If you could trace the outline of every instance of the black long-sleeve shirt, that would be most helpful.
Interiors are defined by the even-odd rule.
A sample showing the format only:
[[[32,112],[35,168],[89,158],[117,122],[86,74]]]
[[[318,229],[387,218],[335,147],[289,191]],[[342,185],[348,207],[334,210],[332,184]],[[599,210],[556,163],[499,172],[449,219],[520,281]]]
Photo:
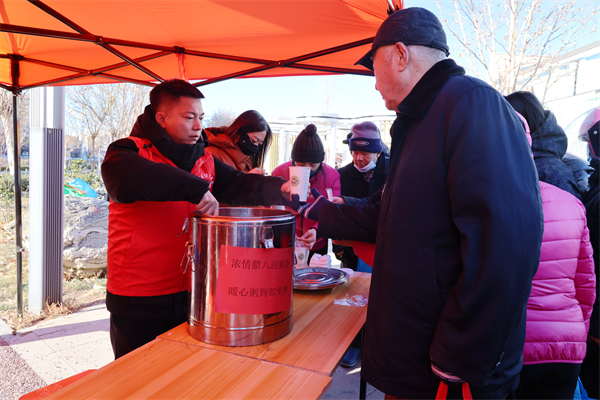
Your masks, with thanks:
[[[118,203],[132,203],[136,201],[187,201],[194,204],[198,204],[209,189],[209,182],[182,169],[166,164],[154,162],[139,156],[139,150],[133,140],[125,138],[112,143],[109,147],[104,161],[102,165],[102,175],[108,193],[112,200]],[[267,177],[256,174],[244,174],[215,159],[215,180],[213,186],[212,193],[219,202],[235,205],[263,205],[284,204],[284,199],[281,193],[281,186],[286,181],[277,177]]]

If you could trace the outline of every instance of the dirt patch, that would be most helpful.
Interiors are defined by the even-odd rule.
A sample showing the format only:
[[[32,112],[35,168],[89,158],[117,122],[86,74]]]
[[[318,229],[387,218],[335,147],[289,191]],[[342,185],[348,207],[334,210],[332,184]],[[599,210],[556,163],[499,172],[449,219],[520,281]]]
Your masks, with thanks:
[[[23,252],[22,270],[22,280],[24,313],[20,317],[17,313],[17,282],[16,259],[16,246],[14,228],[11,228],[14,217],[14,207],[5,202],[0,202],[0,208],[2,215],[0,222],[0,319],[4,320],[8,325],[17,330],[33,325],[42,320],[68,314],[76,311],[83,307],[105,301],[106,291],[106,278],[71,279],[63,281],[63,301],[59,304],[47,304],[43,312],[39,314],[29,312],[27,308],[28,302],[28,280],[29,276],[28,251]],[[24,236],[26,236],[28,228],[28,199],[23,197],[23,224]]]
[[[2,361],[0,364],[0,379],[2,384],[0,386],[0,398],[8,400],[17,400],[23,395],[46,385],[46,383],[40,376],[36,374],[26,361],[9,346],[7,342],[0,338],[0,358]]]
[[[59,304],[47,304],[41,313],[32,313],[27,310],[27,299],[24,294],[24,311],[23,315],[19,316],[16,311],[16,300],[14,309],[0,311],[0,318],[15,331],[34,325],[41,321],[67,315],[76,312],[82,308],[96,304],[105,302],[106,293],[105,289],[84,290],[80,289],[67,288],[63,292],[63,302]]]

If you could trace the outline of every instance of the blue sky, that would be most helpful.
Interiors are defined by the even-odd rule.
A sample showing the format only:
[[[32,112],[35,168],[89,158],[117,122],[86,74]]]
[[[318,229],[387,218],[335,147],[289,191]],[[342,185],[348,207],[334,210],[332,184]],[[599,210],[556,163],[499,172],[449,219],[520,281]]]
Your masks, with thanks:
[[[268,119],[274,119],[278,117],[296,117],[302,115],[311,115],[320,114],[326,110],[321,92],[326,78],[322,77],[285,77],[277,78],[236,79],[205,86],[200,88],[206,98],[203,102],[205,112],[209,115],[219,108],[231,109],[238,114],[249,109],[256,109]],[[332,76],[333,88],[328,112],[350,117],[355,116],[389,113],[385,108],[384,103],[379,93],[374,89],[375,81],[374,77],[352,76]]]
[[[260,112],[268,119],[320,114],[326,111],[322,93],[326,77],[287,77],[285,78],[259,78],[235,79],[205,86],[200,88],[205,96],[204,109],[208,115],[220,108],[230,109],[238,114],[249,109],[254,109]],[[374,89],[375,81],[373,77],[342,75],[334,75],[329,78],[333,85],[328,112],[338,114],[344,117],[354,117],[377,114],[393,114],[385,108],[381,95]],[[429,9],[442,19],[441,14],[435,1],[405,1],[405,7],[418,6]],[[457,44],[452,34],[446,31],[452,57],[460,64],[465,65],[458,57],[459,53]],[[600,0],[580,0],[597,8]],[[598,40],[598,35],[592,35],[583,45],[592,40]],[[443,0],[444,5],[452,5],[451,0]]]
[[[231,109],[238,114],[249,109],[256,109],[268,119],[272,119],[282,116],[292,117],[320,114],[326,111],[321,93],[325,77],[283,77],[281,78],[259,78],[235,79],[205,86],[200,88],[206,98],[203,102],[204,109],[208,116],[219,108]],[[334,75],[329,78],[333,83],[333,87],[328,112],[338,114],[344,117],[353,117],[378,114],[394,114],[387,110],[379,93],[375,89],[375,77],[340,75]],[[440,17],[435,1],[405,1],[405,7],[416,6],[427,8]]]

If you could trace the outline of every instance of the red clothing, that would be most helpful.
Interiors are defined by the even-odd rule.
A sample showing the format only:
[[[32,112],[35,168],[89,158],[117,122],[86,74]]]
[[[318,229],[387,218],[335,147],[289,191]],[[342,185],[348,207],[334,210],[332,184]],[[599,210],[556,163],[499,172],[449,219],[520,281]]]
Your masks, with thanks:
[[[126,204],[116,203],[111,200],[109,207],[109,216],[107,289],[110,293],[123,296],[156,296],[175,293],[189,289],[190,268],[187,264],[185,243],[188,239],[187,234],[180,235],[185,221],[195,208],[194,204],[186,201],[138,201]],[[129,136],[137,145],[141,157],[157,163],[167,164],[176,167],[174,163],[163,155],[146,139]],[[215,175],[214,157],[208,152],[196,161],[191,173],[211,183],[211,190]]]
[[[328,188],[332,189],[333,197],[341,196],[341,189],[340,176],[337,170],[322,162],[322,169],[313,177],[309,179],[311,189],[316,188],[323,196],[327,196],[326,189]],[[301,236],[312,227],[316,228],[317,222],[303,217],[288,207],[288,211],[293,211],[296,216],[296,236],[299,237]],[[273,170],[272,176],[281,177],[287,181],[290,179],[289,171],[289,167],[292,166],[292,160],[280,165]],[[312,251],[319,250],[327,245],[327,238],[319,238],[313,246]],[[312,203],[314,199],[311,194],[307,199],[307,203]]]
[[[374,262],[375,250],[375,243],[371,243],[358,241],[353,241],[353,246],[352,246],[357,257],[370,266],[373,266]]]

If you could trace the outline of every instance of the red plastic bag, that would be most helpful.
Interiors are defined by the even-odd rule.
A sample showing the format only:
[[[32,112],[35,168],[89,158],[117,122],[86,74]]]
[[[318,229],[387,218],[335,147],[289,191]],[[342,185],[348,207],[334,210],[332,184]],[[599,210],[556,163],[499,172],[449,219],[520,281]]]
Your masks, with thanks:
[[[441,381],[436,395],[436,400],[444,400],[447,398],[448,386],[443,382],[445,381]],[[473,400],[472,395],[470,389],[470,388],[467,382],[463,382],[462,385],[462,389],[463,399],[466,400]]]

